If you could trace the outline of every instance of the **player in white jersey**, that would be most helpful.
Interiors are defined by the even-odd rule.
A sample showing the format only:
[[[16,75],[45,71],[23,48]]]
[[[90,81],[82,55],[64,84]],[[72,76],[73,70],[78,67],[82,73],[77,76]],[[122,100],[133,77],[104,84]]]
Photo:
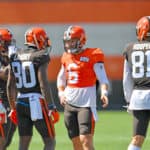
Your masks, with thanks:
[[[129,104],[128,110],[131,111],[134,117],[133,124],[134,124],[133,135],[131,142],[128,147],[128,150],[141,150],[142,145],[146,136],[147,131],[150,118],[150,66],[150,16],[143,16],[137,23],[136,28],[136,32],[138,41],[133,43],[127,44],[129,45],[125,48],[124,55],[125,58],[124,61],[123,84],[124,94],[126,100]]]

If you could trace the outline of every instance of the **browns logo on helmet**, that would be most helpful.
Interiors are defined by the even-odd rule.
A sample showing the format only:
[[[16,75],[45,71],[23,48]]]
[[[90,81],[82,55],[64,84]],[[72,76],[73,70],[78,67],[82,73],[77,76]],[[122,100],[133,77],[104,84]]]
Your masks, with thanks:
[[[51,47],[51,43],[48,36],[47,35],[44,29],[40,27],[35,27],[28,29],[25,34],[25,45],[35,47],[39,50],[46,49],[47,47]]]
[[[64,33],[63,42],[64,40],[64,48],[66,52],[76,54],[83,50],[84,49],[82,49],[86,42],[86,36],[85,32],[83,28],[79,26],[69,26],[67,30]]]
[[[140,41],[145,40],[150,38],[150,16],[145,16],[141,18],[140,18],[138,22],[137,21],[136,30],[137,39]]]

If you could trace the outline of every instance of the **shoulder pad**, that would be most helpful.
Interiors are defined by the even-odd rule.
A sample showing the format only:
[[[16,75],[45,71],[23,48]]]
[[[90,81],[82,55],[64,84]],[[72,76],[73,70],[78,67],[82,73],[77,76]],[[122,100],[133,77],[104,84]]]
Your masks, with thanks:
[[[40,65],[44,63],[48,63],[50,61],[50,57],[48,53],[46,52],[48,51],[42,50],[41,51],[37,51],[32,54],[34,55],[31,55],[31,60],[35,63]]]
[[[94,62],[94,63],[99,62],[104,62],[104,55],[101,49],[99,48],[93,48],[91,52],[92,54],[91,53],[92,59]]]
[[[128,43],[125,47],[123,51],[123,56],[128,60],[127,56],[130,51],[132,50],[134,43]]]

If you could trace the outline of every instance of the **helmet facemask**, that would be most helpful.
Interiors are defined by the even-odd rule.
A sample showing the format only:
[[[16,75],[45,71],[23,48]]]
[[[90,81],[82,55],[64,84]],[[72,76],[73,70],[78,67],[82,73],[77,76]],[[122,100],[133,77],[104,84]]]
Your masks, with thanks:
[[[66,52],[74,54],[77,54],[83,51],[83,46],[84,46],[86,42],[86,38],[84,29],[82,27],[78,26],[70,26],[64,33],[63,42],[64,40],[64,48]]]
[[[72,39],[68,40],[64,40],[64,48],[67,53],[76,54],[80,53],[83,49],[82,50],[83,46],[82,44],[81,44],[79,39]]]

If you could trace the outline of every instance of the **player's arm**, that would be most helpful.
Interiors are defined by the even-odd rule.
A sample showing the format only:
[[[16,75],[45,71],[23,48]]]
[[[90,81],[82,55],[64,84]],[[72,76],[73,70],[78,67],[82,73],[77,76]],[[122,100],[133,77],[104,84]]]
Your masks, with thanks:
[[[109,84],[105,69],[104,64],[102,63],[96,63],[94,66],[94,70],[97,78],[100,84],[101,99],[103,104],[102,106],[105,107],[107,107],[109,102],[108,97],[108,92]]]
[[[12,70],[11,69],[10,65],[8,68],[8,73],[7,88],[7,95],[8,99],[11,109],[15,109],[15,104],[17,93],[16,86],[16,82],[15,77]]]
[[[16,105],[15,103],[17,94],[16,83],[15,77],[12,71],[10,65],[8,68],[8,73],[7,88],[7,95],[11,110],[8,116],[12,122],[16,125],[18,124],[18,122],[16,110]]]
[[[8,76],[8,67],[4,67],[6,68],[0,70],[0,79],[5,80],[7,80]]]
[[[125,58],[124,62],[123,77],[123,89],[126,102],[129,103],[130,101],[131,96],[133,88],[133,82],[131,73],[131,69],[130,68],[127,60]]]
[[[54,103],[52,97],[50,96],[52,96],[49,80],[48,82],[47,71],[48,63],[44,63],[39,67],[38,72],[38,79],[39,81],[42,94],[47,102],[49,104],[53,104]]]
[[[49,109],[48,114],[48,115],[53,117],[53,123],[55,123],[59,121],[59,114],[54,103],[52,96],[50,84],[48,80],[47,71],[48,63],[45,63],[41,65],[38,70],[38,79],[39,81],[42,94],[44,97],[47,103],[48,109]]]
[[[60,101],[61,105],[65,105],[66,102],[64,92],[66,85],[66,80],[65,69],[63,65],[62,65],[58,74],[57,79],[57,84],[58,94]]]

